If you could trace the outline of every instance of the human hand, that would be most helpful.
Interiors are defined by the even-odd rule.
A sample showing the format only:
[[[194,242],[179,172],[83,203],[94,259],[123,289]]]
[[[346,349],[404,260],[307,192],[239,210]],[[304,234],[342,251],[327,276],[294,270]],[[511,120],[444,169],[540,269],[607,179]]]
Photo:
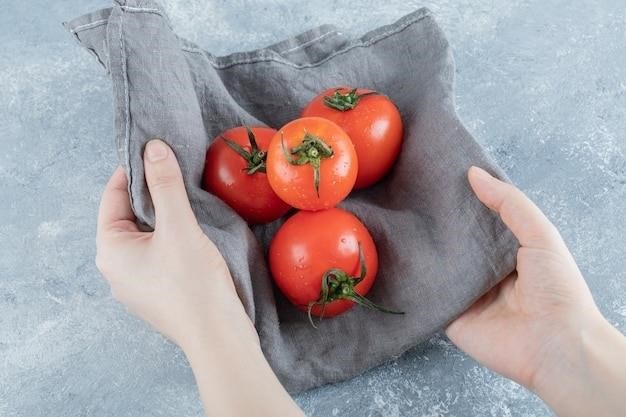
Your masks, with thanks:
[[[239,299],[225,261],[216,247],[201,230],[191,209],[179,166],[171,149],[162,141],[154,140],[147,143],[144,158],[145,175],[155,211],[155,227],[153,232],[140,232],[130,206],[126,177],[122,169],[118,168],[105,188],[100,207],[97,237],[97,266],[110,284],[113,296],[137,315],[179,345],[185,353],[192,367],[207,414],[223,416],[262,415],[303,416],[301,412],[280,384],[261,353],[258,336]]]
[[[517,256],[517,270],[481,298],[463,314],[449,325],[446,332],[452,342],[485,366],[535,391],[556,410],[564,415],[585,415],[593,401],[584,401],[585,393],[595,393],[595,401],[607,400],[594,410],[607,410],[607,404],[612,406],[621,400],[621,396],[603,396],[615,388],[603,386],[611,379],[602,366],[609,358],[620,357],[622,363],[626,354],[624,339],[601,315],[573,258],[556,229],[536,206],[516,187],[494,178],[481,169],[472,166],[468,174],[470,184],[480,201],[500,215],[503,221],[518,239],[520,246]],[[623,390],[626,376],[622,366],[622,374],[615,378],[623,384],[617,388]],[[600,371],[598,381],[593,381],[595,371]],[[595,415],[614,415],[600,413]]]
[[[109,283],[114,297],[137,315],[184,349],[196,339],[210,332],[216,332],[227,323],[241,340],[258,345],[258,337],[237,296],[233,282],[225,262],[215,246],[201,230],[191,209],[177,161],[171,149],[160,140],[149,142],[144,156],[145,174],[155,211],[156,223],[154,232],[140,232],[130,206],[126,177],[122,169],[117,169],[104,190],[99,212],[97,238],[97,266]]]

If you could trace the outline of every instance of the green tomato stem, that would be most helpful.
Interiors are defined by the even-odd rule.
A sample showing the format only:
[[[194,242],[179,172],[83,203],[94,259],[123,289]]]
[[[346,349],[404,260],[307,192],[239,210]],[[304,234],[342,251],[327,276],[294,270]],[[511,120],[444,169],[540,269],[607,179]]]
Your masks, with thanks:
[[[305,134],[300,145],[287,150],[281,131],[281,144],[284,155],[288,162],[293,165],[302,165],[309,164],[313,169],[315,191],[319,198],[320,171],[320,167],[322,159],[330,158],[333,154],[332,148],[321,138],[305,131]]]
[[[247,174],[252,175],[258,172],[266,172],[266,152],[259,148],[254,134],[250,128],[246,126],[251,149],[251,151],[247,151],[237,143],[223,136],[220,137],[226,144],[246,161],[247,166],[244,170]]]
[[[328,96],[324,96],[323,103],[328,107],[341,111],[346,111],[354,109],[358,104],[361,98],[369,95],[378,94],[378,93],[374,91],[362,94],[357,94],[357,89],[355,88],[346,93],[341,93],[340,89],[336,89],[332,95]]]
[[[360,271],[359,276],[351,276],[341,269],[333,268],[326,271],[322,277],[322,284],[318,300],[310,302],[307,309],[308,317],[311,324],[314,328],[317,328],[313,320],[311,312],[313,307],[317,305],[321,306],[322,310],[320,317],[320,322],[324,314],[325,305],[334,301],[344,299],[354,302],[362,306],[373,310],[391,314],[404,314],[404,312],[394,311],[374,303],[356,292],[355,286],[363,280],[367,273],[367,269],[361,243],[359,241],[359,249]]]

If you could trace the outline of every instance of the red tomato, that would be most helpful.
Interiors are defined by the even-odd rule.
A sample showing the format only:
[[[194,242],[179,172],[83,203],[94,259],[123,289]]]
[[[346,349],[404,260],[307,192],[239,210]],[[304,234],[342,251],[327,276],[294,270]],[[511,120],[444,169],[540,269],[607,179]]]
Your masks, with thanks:
[[[331,120],[342,128],[352,140],[358,157],[359,167],[355,188],[365,188],[380,180],[389,170],[397,158],[401,148],[403,133],[403,125],[398,109],[388,97],[366,89],[353,89],[342,87],[327,90],[313,99],[302,112],[302,117],[316,116]]]
[[[276,131],[266,127],[256,127],[249,130],[245,127],[235,127],[218,136],[207,150],[205,167],[203,175],[203,188],[220,198],[248,222],[256,224],[270,222],[284,215],[291,208],[277,196],[271,188],[267,179],[265,162],[267,148]]]
[[[353,214],[338,208],[314,212],[300,211],[287,220],[277,232],[271,243],[269,251],[269,265],[276,284],[285,296],[297,307],[318,316],[334,316],[342,313],[351,308],[355,302],[369,307],[387,312],[395,313],[372,303],[364,297],[375,281],[378,268],[378,259],[376,247],[371,236],[366,228]],[[327,292],[321,290],[326,286]]]
[[[267,172],[270,185],[279,197],[294,207],[306,210],[319,210],[333,207],[347,196],[352,189],[357,176],[358,162],[354,148],[348,135],[336,124],[322,118],[313,117],[297,119],[287,124],[277,132],[269,145],[267,159]]]

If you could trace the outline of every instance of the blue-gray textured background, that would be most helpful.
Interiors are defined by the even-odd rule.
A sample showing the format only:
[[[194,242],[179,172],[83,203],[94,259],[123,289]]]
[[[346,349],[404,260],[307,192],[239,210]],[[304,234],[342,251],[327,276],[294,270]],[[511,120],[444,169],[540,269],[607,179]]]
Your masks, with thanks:
[[[104,0],[0,0],[0,416],[202,416],[191,371],[179,350],[126,313],[111,298],[93,263],[96,211],[102,187],[115,167],[112,102],[109,80],[91,56],[75,44],[59,22],[110,4]],[[374,0],[335,1],[273,0],[172,0],[163,2],[178,33],[217,54],[261,47],[323,23],[334,23],[356,36],[425,5],[435,12],[453,47],[457,66],[457,108],[467,127],[517,184],[533,197],[560,229],[575,256],[604,314],[621,330],[626,331],[626,115],[626,1],[461,0],[425,1],[387,0],[384,5]],[[486,370],[454,348],[444,336],[438,337],[395,361],[347,382],[300,394],[296,399],[309,416],[550,416],[542,402],[521,387]]]

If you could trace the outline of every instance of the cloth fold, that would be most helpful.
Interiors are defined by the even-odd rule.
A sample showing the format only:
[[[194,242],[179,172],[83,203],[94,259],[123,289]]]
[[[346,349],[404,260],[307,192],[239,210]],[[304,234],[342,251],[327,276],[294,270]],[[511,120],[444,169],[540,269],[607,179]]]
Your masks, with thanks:
[[[216,56],[177,36],[159,4],[150,0],[118,1],[110,8],[85,15],[64,24],[78,42],[93,54],[111,77],[114,95],[116,143],[120,163],[127,173],[132,206],[139,221],[150,228],[154,223],[154,213],[143,172],[142,151],[148,139],[160,137],[171,145],[180,163],[191,204],[203,231],[215,242],[228,263],[238,293],[259,334],[261,346],[273,370],[292,393],[350,377],[403,353],[446,325],[485,292],[515,268],[516,240],[497,217],[477,200],[468,186],[465,173],[471,164],[483,167],[502,179],[506,177],[463,127],[454,110],[454,66],[449,45],[429,10],[424,8],[353,40],[329,24],[318,27],[293,38],[259,50]],[[406,131],[401,154],[390,174],[376,186],[352,193],[340,206],[354,213],[369,228],[379,251],[380,271],[369,297],[376,303],[407,312],[404,316],[387,315],[357,307],[340,316],[323,320],[315,330],[305,314],[289,304],[273,285],[265,259],[268,243],[283,220],[250,229],[244,221],[218,198],[200,189],[206,148],[221,131],[237,125],[265,125],[277,128],[297,117],[305,104],[323,89],[343,85],[373,89],[388,95],[399,107]]]

